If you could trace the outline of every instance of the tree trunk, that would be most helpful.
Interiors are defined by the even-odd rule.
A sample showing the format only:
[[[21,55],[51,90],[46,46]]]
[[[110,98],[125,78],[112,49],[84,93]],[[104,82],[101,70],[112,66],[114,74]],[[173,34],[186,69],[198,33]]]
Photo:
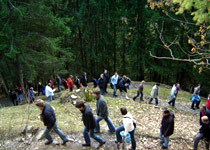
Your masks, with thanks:
[[[17,66],[18,70],[19,80],[20,85],[23,89],[24,92],[24,87],[23,74],[23,70],[21,62],[20,58],[21,60],[20,55],[19,53],[16,57],[17,57]]]
[[[9,92],[4,80],[0,71],[0,77],[1,85],[2,85],[4,89],[6,94],[9,96]]]

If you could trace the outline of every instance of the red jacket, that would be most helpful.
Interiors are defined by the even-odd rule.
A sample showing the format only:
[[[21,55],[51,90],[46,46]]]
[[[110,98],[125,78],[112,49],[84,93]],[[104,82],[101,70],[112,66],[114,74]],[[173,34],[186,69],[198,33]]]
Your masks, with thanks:
[[[210,100],[208,99],[207,98],[206,107],[208,109],[210,109]]]
[[[73,82],[71,78],[68,78],[67,81],[68,88],[74,88],[74,86]]]

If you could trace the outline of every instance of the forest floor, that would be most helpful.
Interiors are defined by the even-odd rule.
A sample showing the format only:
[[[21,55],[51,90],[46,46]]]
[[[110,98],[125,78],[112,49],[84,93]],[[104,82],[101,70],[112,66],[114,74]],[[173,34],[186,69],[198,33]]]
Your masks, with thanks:
[[[96,141],[92,140],[92,144],[90,148],[84,148],[80,145],[84,142],[82,131],[83,131],[83,124],[81,120],[81,114],[70,102],[64,104],[59,102],[59,97],[65,92],[55,93],[55,100],[49,103],[54,107],[58,122],[58,126],[72,141],[66,144],[66,146],[58,145],[57,144],[62,142],[58,135],[52,133],[54,139],[53,144],[46,146],[44,144],[45,140],[36,140],[39,138],[45,127],[39,118],[40,111],[32,104],[20,105],[19,106],[3,107],[0,110],[0,149],[14,149],[41,150],[72,149],[76,150],[85,149],[83,150],[95,149],[98,144]],[[137,123],[137,127],[135,133],[137,144],[137,150],[160,150],[158,131],[159,133],[160,124],[162,117],[162,108],[168,106],[167,102],[169,99],[169,94],[172,87],[168,86],[162,85],[159,92],[159,103],[158,108],[151,104],[147,104],[152,86],[151,84],[146,84],[144,91],[144,102],[139,103],[139,100],[133,101],[132,98],[136,93],[137,83],[133,83],[127,93],[131,100],[127,100],[120,98],[111,98],[112,89],[108,89],[108,93],[105,97],[109,108],[109,117],[115,126],[116,127],[120,126],[122,118],[120,111],[120,107],[126,107],[133,116]],[[175,109],[170,109],[175,115],[175,129],[174,133],[171,137],[171,140],[169,144],[169,150],[190,150],[193,146],[193,138],[199,129],[199,110],[190,110],[191,101],[188,99],[192,96],[190,93],[183,91],[179,91]],[[116,138],[114,134],[109,133],[108,128],[105,122],[101,121],[100,123],[101,127],[101,133],[97,134],[107,142],[101,149],[106,149],[113,150],[117,149],[116,145],[114,142]],[[95,115],[95,100],[87,103],[92,109]],[[204,148],[204,142],[199,143],[200,150]],[[78,100],[83,99],[80,92],[78,95]],[[126,143],[126,150],[131,146]],[[27,132],[23,132],[27,124]],[[206,100],[203,98],[202,103]],[[37,98],[44,98],[43,96]],[[119,95],[119,90],[117,94]]]

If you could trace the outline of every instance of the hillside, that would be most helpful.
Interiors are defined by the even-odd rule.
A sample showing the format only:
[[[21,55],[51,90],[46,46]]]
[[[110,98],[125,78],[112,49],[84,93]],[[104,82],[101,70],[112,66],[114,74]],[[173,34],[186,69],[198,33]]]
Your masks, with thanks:
[[[1,145],[0,149],[37,149],[41,150],[70,149],[85,149],[81,145],[84,141],[82,134],[83,129],[83,125],[81,121],[81,114],[71,103],[59,104],[59,96],[63,93],[56,93],[56,100],[49,103],[54,107],[58,122],[58,127],[73,140],[65,146],[57,145],[55,143],[61,143],[60,139],[57,135],[53,134],[54,140],[53,144],[49,146],[44,145],[45,140],[37,141],[37,137],[44,128],[42,122],[40,122],[39,117],[40,111],[32,104],[21,105],[16,107],[5,107],[0,109],[1,120],[0,121],[0,135]],[[146,101],[149,98],[152,85],[145,85],[144,96],[145,102],[140,103],[138,102],[134,102],[131,97],[133,97],[136,93],[136,88],[137,84],[133,83],[127,95],[132,99],[128,100],[117,98],[111,98],[112,89],[108,89],[108,94],[105,98],[109,107],[110,118],[116,127],[120,126],[122,117],[119,109],[122,107],[127,107],[137,122],[137,128],[135,133],[137,144],[137,150],[155,150],[159,149],[159,138],[158,133],[162,116],[162,112],[161,111],[164,106],[168,106],[167,102],[169,98],[170,87],[164,86],[160,88],[159,97],[159,101],[160,105],[157,107],[147,104]],[[199,119],[198,110],[193,111],[189,109],[191,102],[188,98],[192,95],[184,91],[180,91],[176,103],[176,108],[172,110],[175,115],[175,132],[171,138],[169,149],[174,150],[190,150],[193,146],[193,135],[197,133],[199,128]],[[115,140],[115,134],[111,134],[108,132],[108,128],[104,121],[100,121],[102,133],[99,134],[106,142],[102,149],[116,149]],[[24,134],[22,132],[25,125],[32,127],[32,131]],[[87,103],[92,109],[95,114],[95,101]],[[93,140],[91,149],[95,149],[98,143]],[[198,144],[202,146],[205,144]]]

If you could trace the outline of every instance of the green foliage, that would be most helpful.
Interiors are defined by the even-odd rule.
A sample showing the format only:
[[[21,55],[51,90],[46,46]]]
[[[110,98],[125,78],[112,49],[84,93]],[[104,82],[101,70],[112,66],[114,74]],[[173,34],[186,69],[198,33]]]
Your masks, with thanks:
[[[94,100],[93,97],[92,92],[90,88],[86,88],[88,89],[84,89],[84,92],[85,102],[90,102]]]

